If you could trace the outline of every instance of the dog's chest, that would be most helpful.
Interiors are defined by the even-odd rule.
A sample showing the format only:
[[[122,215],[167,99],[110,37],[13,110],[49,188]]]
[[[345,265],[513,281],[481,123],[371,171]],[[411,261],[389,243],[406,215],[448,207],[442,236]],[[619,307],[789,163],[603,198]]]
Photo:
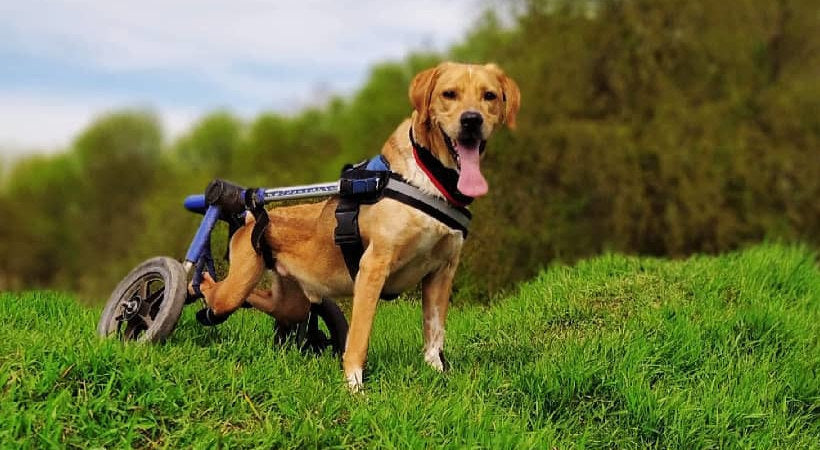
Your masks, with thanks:
[[[414,287],[425,276],[449,264],[456,264],[464,240],[460,231],[453,230],[430,216],[403,205],[401,213],[396,213],[387,226],[381,230],[395,230],[396,235],[392,237],[393,241],[392,251],[393,255],[390,266],[390,273],[385,286],[385,292],[398,293]]]

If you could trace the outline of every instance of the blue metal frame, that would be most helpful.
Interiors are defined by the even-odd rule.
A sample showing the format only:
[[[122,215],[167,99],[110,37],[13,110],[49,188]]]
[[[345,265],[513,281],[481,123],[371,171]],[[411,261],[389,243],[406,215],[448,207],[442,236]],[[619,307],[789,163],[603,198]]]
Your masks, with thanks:
[[[186,254],[185,260],[190,263],[197,263],[210,240],[210,236],[212,231],[220,217],[220,208],[216,206],[209,206],[204,215],[204,217],[192,241]]]

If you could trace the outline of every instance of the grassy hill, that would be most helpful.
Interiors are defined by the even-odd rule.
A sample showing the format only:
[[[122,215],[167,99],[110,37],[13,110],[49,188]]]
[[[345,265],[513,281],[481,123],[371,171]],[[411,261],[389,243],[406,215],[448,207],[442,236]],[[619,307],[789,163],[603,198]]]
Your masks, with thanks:
[[[417,301],[380,304],[372,341],[366,394],[353,396],[345,390],[338,361],[329,356],[308,356],[293,348],[273,348],[271,320],[257,313],[243,310],[217,329],[199,328],[189,307],[168,343],[152,346],[98,340],[93,333],[100,311],[79,306],[69,296],[52,292],[0,293],[0,443],[2,447],[280,447],[471,447],[506,448],[592,447],[703,447],[816,448],[820,440],[820,277],[816,256],[803,248],[765,245],[737,253],[675,261],[607,255],[568,267],[553,267],[520,288],[518,293],[489,307],[461,306],[453,308],[448,325],[447,352],[453,367],[447,375],[434,374],[421,360],[421,313]]]

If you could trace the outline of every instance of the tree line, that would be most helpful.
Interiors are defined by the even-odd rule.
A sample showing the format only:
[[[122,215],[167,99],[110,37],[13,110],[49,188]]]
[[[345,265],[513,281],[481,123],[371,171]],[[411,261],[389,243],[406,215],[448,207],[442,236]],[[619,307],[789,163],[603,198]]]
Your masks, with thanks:
[[[484,301],[554,261],[568,262],[605,251],[679,257],[695,253],[724,251],[769,238],[820,244],[820,13],[812,0],[741,0],[734,2],[651,0],[524,0],[513,3],[511,23],[490,10],[461,42],[443,54],[420,53],[373,67],[366,83],[353,95],[289,116],[269,112],[247,121],[222,110],[203,117],[183,136],[168,143],[156,116],[147,111],[118,111],[102,116],[81,133],[64,152],[51,156],[31,156],[10,164],[0,186],[0,289],[45,288],[72,290],[99,302],[138,261],[157,254],[182,255],[199,219],[181,208],[183,197],[201,191],[211,178],[223,177],[245,185],[277,186],[333,180],[342,165],[375,154],[397,124],[411,112],[406,92],[413,74],[444,59],[498,63],[521,86],[522,104],[516,133],[503,131],[492,139],[482,167],[490,183],[490,195],[475,202],[473,227],[457,280],[456,299]]]

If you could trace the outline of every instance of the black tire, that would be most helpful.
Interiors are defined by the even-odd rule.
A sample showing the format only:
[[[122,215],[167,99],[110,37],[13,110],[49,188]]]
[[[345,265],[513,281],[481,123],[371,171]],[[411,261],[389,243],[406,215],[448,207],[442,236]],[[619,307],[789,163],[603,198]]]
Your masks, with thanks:
[[[317,353],[323,352],[327,347],[331,347],[335,355],[340,355],[344,353],[349,326],[344,314],[335,302],[329,299],[324,299],[320,304],[312,304],[309,316],[306,322],[288,326],[284,325],[277,321],[275,323],[275,342],[280,345],[292,339],[302,348]],[[319,317],[323,321],[330,335],[329,337],[319,326]]]
[[[97,329],[99,335],[105,337],[116,337],[124,341],[134,340],[144,342],[161,342],[171,334],[179,318],[186,299],[187,287],[187,276],[180,262],[168,257],[157,257],[145,261],[130,272],[114,289],[102,313]]]

